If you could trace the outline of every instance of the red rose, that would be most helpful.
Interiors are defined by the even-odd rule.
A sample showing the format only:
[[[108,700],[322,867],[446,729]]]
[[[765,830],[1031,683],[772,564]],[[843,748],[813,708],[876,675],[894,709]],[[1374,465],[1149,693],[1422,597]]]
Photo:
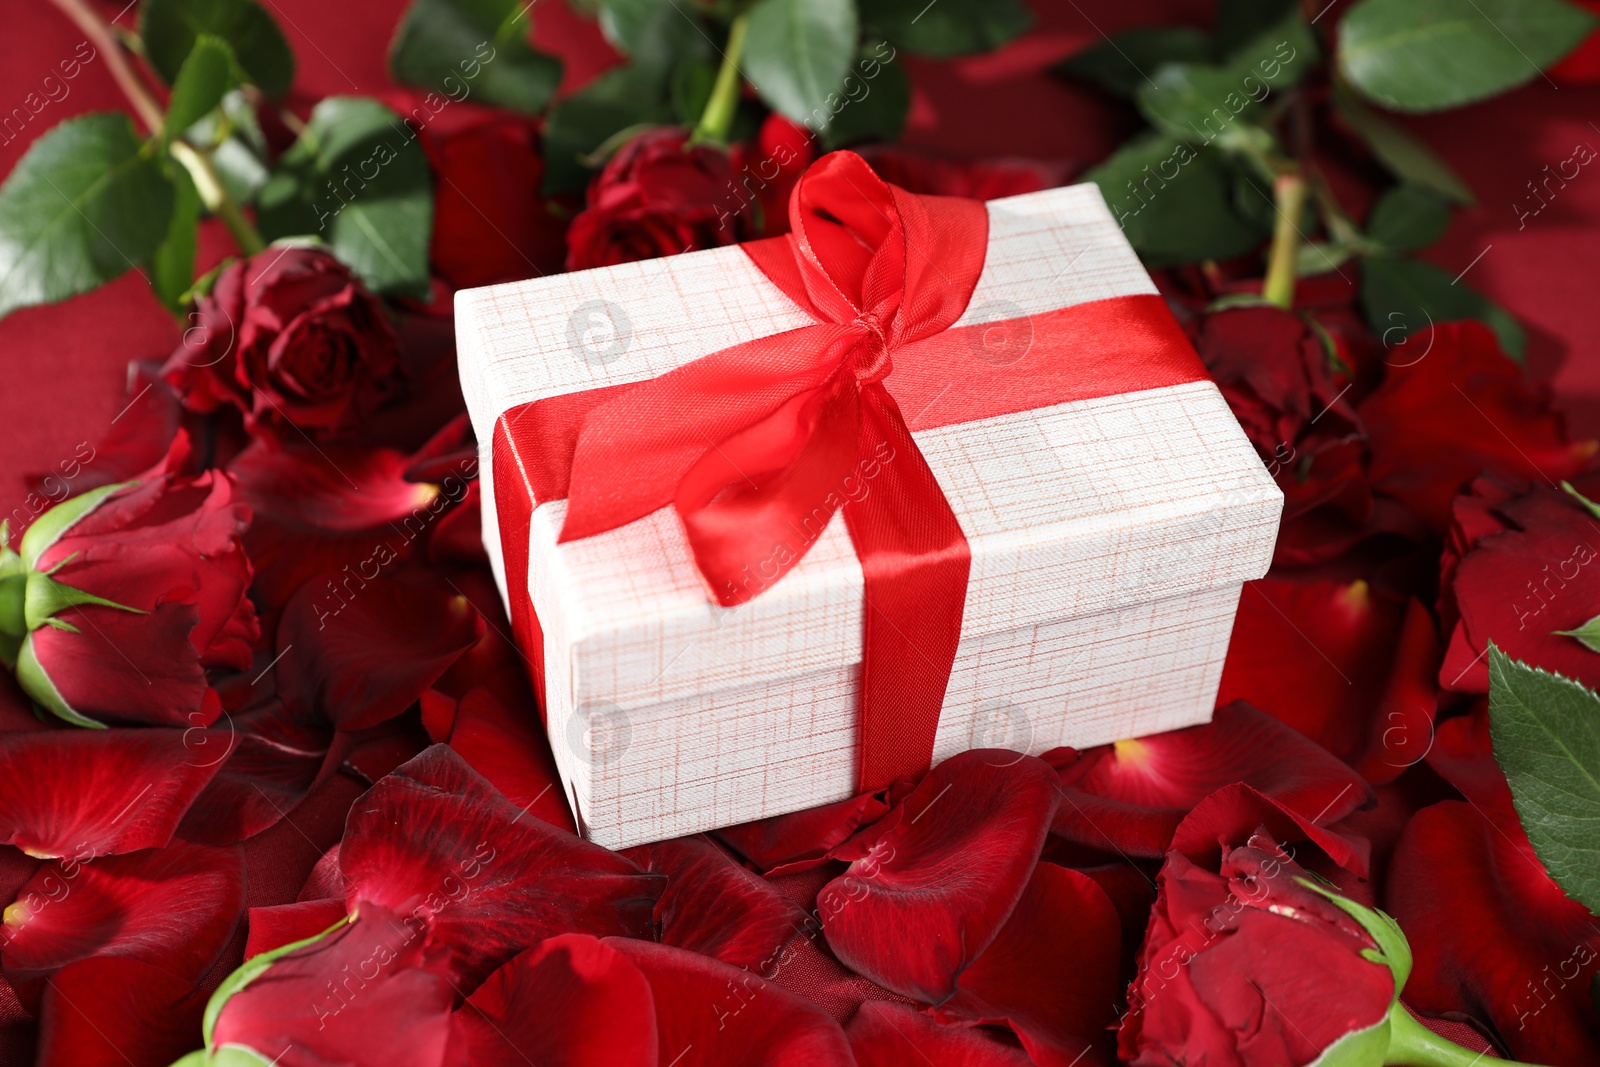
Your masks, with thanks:
[[[564,252],[563,223],[550,213],[540,192],[544,169],[532,121],[502,113],[473,111],[466,123],[433,122],[423,128],[421,139],[437,178],[434,220],[430,256],[435,272],[457,289],[515,280],[559,270]]]
[[[1276,556],[1279,564],[1305,564],[1333,558],[1365,535],[1373,512],[1373,500],[1365,475],[1366,446],[1364,430],[1350,401],[1351,371],[1357,360],[1350,355],[1360,331],[1318,329],[1294,313],[1267,307],[1249,307],[1212,313],[1190,325],[1196,348],[1252,443],[1285,494],[1285,508]]]
[[[624,145],[593,180],[587,193],[587,208],[575,218],[568,232],[567,268],[573,271],[677,254],[686,250],[735,244],[746,234],[748,194],[734,185],[734,170],[727,152],[705,145],[690,147],[686,130],[661,127],[641,134]]]
[[[96,489],[69,500],[41,516],[20,541],[17,552],[0,548],[0,650],[15,667],[20,683],[36,701],[67,721],[93,726],[111,720],[192,727],[210,725],[222,708],[205,675],[206,667],[248,667],[259,629],[253,606],[246,596],[253,572],[239,540],[251,517],[248,506],[235,502],[232,478],[214,471],[192,478],[159,472],[141,483]]]
[[[1354,916],[1302,882],[1306,875],[1264,832],[1257,832],[1243,847],[1223,849],[1218,873],[1204,869],[1174,850],[1159,875],[1159,892],[1119,1033],[1120,1056],[1135,1067],[1167,1067],[1204,1062],[1209,1067],[1304,1067],[1345,1035],[1382,1025],[1397,995],[1395,972],[1362,955],[1379,947]],[[1387,1062],[1380,1056],[1338,1061],[1374,1065]]]
[[[183,395],[188,408],[208,412],[228,403],[240,408],[251,428],[290,426],[317,437],[334,437],[349,432],[396,390],[400,373],[396,337],[379,304],[344,265],[325,252],[303,248],[270,249],[226,268],[209,296],[199,299],[195,321],[163,368],[164,375]]]

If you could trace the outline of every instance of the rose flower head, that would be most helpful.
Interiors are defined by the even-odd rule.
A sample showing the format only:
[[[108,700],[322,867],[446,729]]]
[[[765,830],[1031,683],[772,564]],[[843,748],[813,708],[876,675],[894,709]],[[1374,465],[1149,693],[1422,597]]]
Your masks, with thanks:
[[[1119,1034],[1120,1058],[1134,1067],[1176,1067],[1203,1062],[1209,1067],[1375,1067],[1387,1064],[1476,1062],[1474,1054],[1426,1030],[1400,1003],[1400,992],[1411,972],[1412,954],[1403,932],[1391,917],[1361,905],[1312,879],[1260,828],[1240,847],[1223,847],[1215,872],[1174,850],[1168,854]]]
[[[398,389],[401,375],[397,339],[378,301],[340,261],[318,248],[272,248],[227,267],[209,294],[199,299],[191,326],[163,368],[164,377],[179,391],[190,409],[206,413],[228,404],[241,410],[252,432],[296,429],[321,440],[347,435]]]
[[[207,667],[247,668],[260,627],[246,594],[253,573],[239,538],[249,522],[249,507],[235,501],[232,479],[220,471],[185,478],[158,470],[144,481],[103,486],[69,499],[40,516],[13,547],[0,547],[0,655],[33,700],[59,717],[80,726],[101,727],[111,721],[193,727],[209,725],[221,712],[220,702],[206,680]]]
[[[600,267],[676,254],[688,250],[737,243],[745,234],[750,193],[735,185],[733,166],[727,151],[708,145],[689,145],[687,130],[667,126],[643,132],[622,146],[592,181],[588,191],[586,209],[575,218],[568,232],[568,270]]]

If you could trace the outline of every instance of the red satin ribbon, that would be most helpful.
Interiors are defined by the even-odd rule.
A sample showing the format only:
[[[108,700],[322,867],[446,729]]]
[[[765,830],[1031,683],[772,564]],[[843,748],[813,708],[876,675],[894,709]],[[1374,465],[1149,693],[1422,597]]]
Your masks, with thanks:
[[[809,168],[790,198],[791,235],[742,246],[768,277],[817,321],[812,325],[729,347],[649,381],[548,398],[504,412],[494,430],[494,472],[496,493],[517,640],[531,650],[543,702],[543,641],[526,590],[532,501],[569,500],[561,542],[602,534],[672,504],[681,518],[699,571],[720,604],[735,605],[757,596],[797,564],[837,510],[842,512],[865,576],[865,625],[861,688],[860,789],[873,789],[928,767],[961,627],[971,555],[959,523],[910,432],[1089,398],[1203,380],[1206,372],[1158,296],[1114,298],[1026,317],[1010,305],[979,309],[980,324],[951,329],[967,308],[987,250],[988,211],[978,201],[914,195],[884,183],[853,153],[836,151]]]

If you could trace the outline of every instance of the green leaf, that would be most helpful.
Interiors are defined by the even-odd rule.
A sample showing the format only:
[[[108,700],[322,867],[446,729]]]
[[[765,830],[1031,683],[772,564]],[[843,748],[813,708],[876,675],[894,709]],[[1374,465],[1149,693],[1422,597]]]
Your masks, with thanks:
[[[183,64],[173,84],[162,133],[164,139],[169,140],[187,130],[219,105],[232,84],[236,63],[231,48],[220,38],[206,34],[198,37],[193,48]]]
[[[990,51],[1017,37],[1032,24],[1032,13],[1021,0],[895,0],[861,0],[861,20],[868,30],[913,53],[939,58],[945,58]]]
[[[1273,146],[1270,136],[1252,124],[1271,95],[1295,84],[1314,67],[1317,57],[1316,41],[1296,8],[1290,8],[1289,16],[1232,51],[1221,64],[1180,63],[1163,66],[1135,94],[1141,111],[1157,127],[1170,135],[1230,150],[1253,149],[1266,152]]]
[[[18,547],[23,568],[33,570],[44,552],[61,538],[72,527],[117,491],[134,486],[138,482],[131,481],[97,487],[70,498],[44,512],[25,532]]]
[[[1300,244],[1296,251],[1296,276],[1301,277],[1312,277],[1334,272],[1355,254],[1356,250],[1347,245],[1334,242],[1322,242],[1308,241]]]
[[[1472,205],[1476,199],[1463,180],[1438,156],[1404,129],[1370,109],[1341,84],[1335,83],[1333,101],[1337,112],[1367,144],[1382,165],[1401,180],[1429,189],[1456,203]]]
[[[22,641],[16,656],[15,675],[20,687],[41,706],[64,721],[83,728],[100,729],[107,728],[105,724],[81,714],[71,707],[62,696],[54,683],[39,662],[32,646],[32,633]]]
[[[857,66],[845,77],[842,100],[837,112],[819,133],[828,150],[866,141],[894,142],[899,139],[909,112],[911,95],[910,82],[903,64],[895,61],[895,51],[885,42],[875,42],[863,48]]]
[[[562,65],[558,58],[535,51],[528,43],[530,7],[526,0],[414,0],[398,27],[389,52],[389,68],[396,81],[443,94],[453,101],[471,99],[536,116],[544,110],[561,79]]]
[[[169,85],[174,85],[199,36],[206,33],[226,41],[246,75],[269,98],[281,97],[290,89],[294,74],[294,57],[282,32],[267,10],[253,0],[143,0],[139,14],[140,36],[151,64]]]
[[[1084,50],[1053,68],[1057,74],[1094,83],[1118,97],[1131,98],[1151,74],[1167,63],[1182,62],[1204,63],[1211,58],[1211,42],[1206,34],[1195,28],[1184,26],[1136,28],[1115,33],[1099,43]]]
[[[356,97],[327,97],[316,105],[302,135],[281,160],[280,169],[260,192],[257,221],[268,240],[307,236],[321,239],[376,292],[425,296],[429,287],[428,252],[433,216],[431,181],[427,161],[414,132],[396,113],[375,100]]]
[[[1490,730],[1495,758],[1504,771],[1524,830],[1547,871],[1569,896],[1600,914],[1600,697],[1579,683],[1512,660],[1491,643],[1489,648]]]
[[[670,95],[673,111],[680,125],[693,128],[704,111],[711,96],[718,69],[711,63],[701,60],[688,60],[675,66],[669,79]]]
[[[681,3],[677,0],[605,0],[599,11],[600,26],[607,39],[635,62],[659,74],[664,74],[687,60],[710,62],[721,57],[713,54],[708,32],[697,17],[695,5]]]
[[[297,950],[314,944],[350,922],[350,918],[346,916],[316,935],[261,953],[247,960],[221,983],[208,1000],[202,1019],[202,1035],[207,1048],[211,1047],[216,1023],[226,1002],[259,977],[277,960]]]
[[[186,170],[174,166],[172,174],[175,191],[175,202],[168,233],[151,258],[149,266],[150,283],[157,297],[168,310],[178,314],[183,310],[186,295],[193,284],[197,237],[197,225],[202,205],[197,191]]]
[[[547,119],[542,142],[546,169],[542,190],[546,194],[582,191],[589,171],[583,161],[615,132],[631,126],[672,122],[673,109],[666,97],[665,74],[640,64],[630,64],[605,72],[582,89],[556,102]]]
[[[1148,135],[1130,142],[1083,178],[1097,183],[1128,239],[1150,266],[1161,266],[1235,257],[1256,248],[1268,233],[1239,214],[1233,200],[1233,173],[1220,155],[1162,135]]]
[[[857,20],[854,0],[758,0],[749,13],[744,72],[766,103],[792,120],[818,129],[826,124],[830,96],[838,95],[857,49]]]
[[[1434,193],[1417,186],[1403,184],[1386,191],[1373,208],[1367,223],[1367,235],[1387,253],[1411,252],[1427,247],[1443,235],[1450,222],[1450,208],[1446,201]]]
[[[1339,25],[1338,68],[1345,78],[1367,98],[1399,111],[1434,111],[1484,99],[1537,77],[1540,71],[1576,47],[1596,25],[1596,18],[1564,0],[1362,0],[1346,12]]]
[[[1577,629],[1552,631],[1556,635],[1573,637],[1591,651],[1600,652],[1600,616],[1594,616]]]
[[[1477,319],[1493,329],[1506,353],[1520,361],[1525,351],[1526,337],[1521,325],[1501,307],[1438,268],[1419,260],[1368,258],[1362,264],[1361,302],[1369,323],[1380,334],[1400,325],[1413,333],[1441,322]]]
[[[0,188],[0,317],[17,308],[55,302],[94,288],[117,277],[149,257],[166,234],[173,208],[173,189],[154,156],[145,150],[128,117],[122,114],[93,113],[64,121],[34,142]]]

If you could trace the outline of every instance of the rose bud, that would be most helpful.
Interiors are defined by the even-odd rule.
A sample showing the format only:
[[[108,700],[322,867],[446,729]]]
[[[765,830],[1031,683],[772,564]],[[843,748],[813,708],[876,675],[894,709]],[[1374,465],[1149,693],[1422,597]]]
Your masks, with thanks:
[[[1223,848],[1218,872],[1202,868],[1179,852],[1171,851],[1159,876],[1159,890],[1118,1037],[1120,1058],[1134,1067],[1166,1067],[1203,1062],[1210,1067],[1374,1067],[1403,1064],[1469,1067],[1480,1056],[1440,1037],[1417,1022],[1400,1003],[1400,991],[1411,971],[1411,950],[1398,925],[1388,915],[1361,905],[1312,880],[1262,829],[1240,848]]]
[[[163,376],[181,393],[188,408],[205,413],[230,404],[242,411],[252,432],[293,428],[323,440],[345,435],[398,390],[401,376],[397,339],[378,302],[340,261],[323,251],[307,248],[272,248],[224,269],[210,294],[199,299],[191,326],[163,368]]]
[[[103,486],[70,499],[44,513],[25,531],[16,548],[0,547],[0,653],[25,691],[40,705],[71,724],[101,728],[109,721],[197,727],[209,726],[221,712],[220,702],[206,680],[207,667],[247,668],[259,630],[253,606],[245,596],[253,574],[239,538],[249,522],[249,507],[234,501],[234,483],[221,471],[183,478],[159,470],[143,482]]]
[[[567,269],[587,269],[675,254],[692,249],[732,244],[741,240],[749,226],[752,192],[736,183],[732,164],[726,151],[707,145],[688,146],[688,131],[669,127],[645,131],[625,144],[590,183],[586,209],[574,219],[567,235]]]

